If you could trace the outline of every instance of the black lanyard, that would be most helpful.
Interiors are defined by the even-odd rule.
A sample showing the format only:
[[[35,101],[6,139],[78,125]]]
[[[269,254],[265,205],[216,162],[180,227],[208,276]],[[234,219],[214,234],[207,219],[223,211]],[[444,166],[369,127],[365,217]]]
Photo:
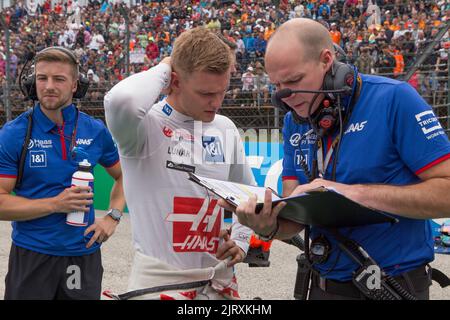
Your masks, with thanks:
[[[23,177],[24,166],[29,143],[31,139],[31,135],[33,123],[34,106],[33,109],[29,112],[28,117],[28,122],[26,134],[22,148],[20,157],[19,161],[18,174],[15,187],[16,189],[20,187],[22,183]],[[71,155],[76,146],[76,136],[78,123],[79,111],[75,105],[76,112],[76,116],[75,120],[74,125],[70,139],[71,143],[70,148]],[[65,136],[63,131],[63,137],[68,140],[69,138]]]

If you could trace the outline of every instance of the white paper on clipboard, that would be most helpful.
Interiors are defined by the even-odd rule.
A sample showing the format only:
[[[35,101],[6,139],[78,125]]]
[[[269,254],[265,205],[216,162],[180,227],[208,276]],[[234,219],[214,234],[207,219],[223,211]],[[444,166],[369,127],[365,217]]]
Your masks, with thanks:
[[[189,172],[189,179],[203,186],[214,193],[220,197],[237,206],[241,203],[249,200],[252,195],[257,195],[257,203],[263,203],[264,201],[265,192],[266,188],[262,187],[246,185],[232,182],[226,181],[203,177]],[[272,191],[272,201],[278,200],[281,198]]]

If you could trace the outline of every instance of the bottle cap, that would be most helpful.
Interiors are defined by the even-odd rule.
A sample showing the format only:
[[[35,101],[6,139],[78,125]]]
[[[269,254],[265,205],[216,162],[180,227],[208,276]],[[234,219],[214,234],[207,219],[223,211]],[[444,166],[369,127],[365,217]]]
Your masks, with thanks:
[[[87,159],[85,159],[81,162],[79,162],[79,168],[80,170],[84,169],[86,170],[90,170],[91,166],[91,165]]]

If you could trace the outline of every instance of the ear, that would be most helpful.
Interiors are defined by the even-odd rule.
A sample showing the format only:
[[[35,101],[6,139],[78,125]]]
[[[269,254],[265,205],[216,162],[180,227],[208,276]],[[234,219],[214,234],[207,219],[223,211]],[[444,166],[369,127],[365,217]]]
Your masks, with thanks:
[[[171,76],[170,88],[173,90],[170,90],[176,92],[179,91],[181,88],[181,83],[180,74],[174,71],[172,71]]]
[[[320,65],[326,73],[331,67],[333,63],[334,57],[332,52],[328,49],[323,49],[320,55]]]
[[[75,93],[77,91],[78,85],[78,78],[75,82],[74,80],[72,91],[72,93]]]

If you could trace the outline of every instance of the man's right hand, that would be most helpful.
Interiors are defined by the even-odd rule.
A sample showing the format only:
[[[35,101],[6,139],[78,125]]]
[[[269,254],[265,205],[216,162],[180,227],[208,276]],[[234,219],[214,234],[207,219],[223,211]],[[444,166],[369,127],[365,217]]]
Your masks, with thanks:
[[[286,204],[285,202],[278,203],[275,207],[272,207],[272,191],[266,188],[265,194],[264,205],[261,211],[257,215],[256,210],[257,199],[256,196],[251,196],[247,202],[243,202],[236,208],[230,206],[227,202],[222,199],[219,200],[218,204],[228,210],[234,211],[238,218],[239,223],[248,227],[255,231],[256,233],[266,235],[270,234],[276,227],[278,215],[281,210]]]
[[[170,57],[165,57],[163,60],[162,59],[160,63],[164,63],[169,65],[170,67],[171,65],[171,57],[169,56]]]
[[[93,198],[94,194],[89,186],[72,186],[74,187],[67,188],[58,195],[52,199],[54,204],[54,212],[58,212],[69,213],[75,211],[80,211],[89,212],[90,208],[88,207],[93,204]]]

